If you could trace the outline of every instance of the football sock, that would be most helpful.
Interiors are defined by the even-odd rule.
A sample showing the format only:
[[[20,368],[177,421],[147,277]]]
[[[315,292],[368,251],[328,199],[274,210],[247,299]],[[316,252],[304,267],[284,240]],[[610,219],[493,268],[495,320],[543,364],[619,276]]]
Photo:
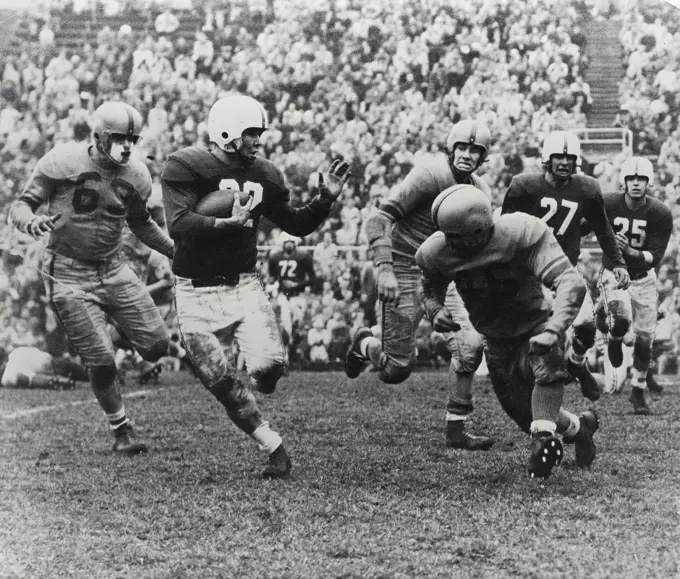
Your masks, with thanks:
[[[550,433],[548,434],[554,435],[556,431],[556,423],[548,420],[535,420],[531,422],[530,430],[532,434],[540,432]]]
[[[581,355],[577,354],[572,350],[572,351],[569,358],[573,363],[580,366],[585,364],[585,355]]]
[[[122,407],[119,411],[113,414],[106,414],[109,424],[111,430],[115,430],[121,426],[130,422],[126,415],[124,407]]]
[[[467,420],[467,419],[469,415],[467,414],[460,414],[454,413],[447,411],[446,416],[446,421],[448,422],[463,421]]]
[[[267,451],[267,453],[271,453],[279,447],[282,443],[282,438],[278,433],[270,429],[268,422],[264,422],[259,426],[257,427],[250,436],[255,440],[261,450]]]
[[[580,418],[574,414],[563,409],[561,409],[557,418],[557,432],[561,433],[565,437],[570,438],[576,435],[580,428]]]
[[[531,403],[532,409],[532,416],[534,421],[546,420],[551,422],[555,422],[561,407],[564,394],[564,384],[546,386],[536,384],[533,390]]]
[[[472,410],[472,385],[474,378],[474,372],[459,372],[455,370],[453,363],[449,366],[450,404],[463,408],[467,408],[468,412]]]

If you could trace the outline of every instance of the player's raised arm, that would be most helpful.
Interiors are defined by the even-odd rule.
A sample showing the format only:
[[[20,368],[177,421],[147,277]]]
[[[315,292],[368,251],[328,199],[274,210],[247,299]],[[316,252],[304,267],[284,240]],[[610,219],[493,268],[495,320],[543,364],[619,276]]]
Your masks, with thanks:
[[[313,232],[327,217],[332,203],[337,199],[350,176],[349,165],[346,161],[334,160],[325,176],[319,171],[319,179],[312,198],[307,204],[301,207],[292,207],[289,203],[289,195],[283,184],[283,178],[281,174],[279,180],[282,191],[278,202],[271,205],[263,214],[276,225],[283,230],[295,236],[303,237]]]

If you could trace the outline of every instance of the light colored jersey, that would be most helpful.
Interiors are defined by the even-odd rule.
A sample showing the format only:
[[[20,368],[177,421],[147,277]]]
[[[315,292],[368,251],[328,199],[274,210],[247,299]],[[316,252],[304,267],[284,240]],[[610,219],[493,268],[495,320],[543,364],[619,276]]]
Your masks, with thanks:
[[[122,232],[126,221],[146,214],[146,201],[151,193],[151,179],[148,169],[139,159],[132,158],[127,165],[107,168],[100,165],[89,155],[89,143],[66,143],[55,147],[38,161],[30,180],[20,198],[36,209],[39,205],[48,204],[48,214],[62,213],[55,230],[49,234],[48,249],[58,254],[88,262],[104,261],[117,253],[121,246]]]
[[[482,251],[470,257],[461,257],[454,254],[448,245],[442,232],[437,232],[423,243],[416,256],[417,263],[428,280],[438,283],[445,290],[449,282],[454,281],[476,330],[487,337],[506,338],[524,335],[551,318],[552,309],[543,292],[543,286],[551,287],[562,274],[573,267],[548,227],[538,218],[522,213],[502,215],[496,222],[490,242]],[[568,304],[568,309],[576,315],[583,299],[575,295],[573,304]],[[554,329],[558,333],[567,321],[560,319]]]
[[[437,196],[446,189],[457,184],[447,158],[443,155],[424,157],[422,161],[415,165],[403,181],[395,187],[381,207],[381,211],[389,214],[396,222],[392,232],[392,249],[394,254],[413,259],[419,247],[436,229],[431,218],[431,207]],[[472,174],[469,183],[479,188],[490,197],[490,190],[485,181]]]
[[[7,364],[2,376],[1,381],[3,387],[17,387],[17,376],[21,374],[25,375],[29,378],[36,374],[52,374],[53,372],[51,355],[34,347],[18,347],[9,354]]]

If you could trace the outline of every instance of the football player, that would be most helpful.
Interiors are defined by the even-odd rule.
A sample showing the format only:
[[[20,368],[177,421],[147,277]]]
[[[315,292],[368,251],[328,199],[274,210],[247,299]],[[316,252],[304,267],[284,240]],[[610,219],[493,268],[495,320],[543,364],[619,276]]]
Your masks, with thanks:
[[[543,173],[526,173],[515,176],[512,180],[503,202],[502,213],[523,212],[539,218],[548,225],[572,264],[576,267],[581,251],[581,220],[589,223],[594,231],[602,249],[611,264],[617,289],[627,289],[629,282],[629,276],[606,213],[599,183],[593,178],[575,172],[580,163],[580,141],[576,135],[567,131],[554,131],[547,135],[542,146]],[[586,352],[594,345],[596,333],[593,301],[587,292],[582,308],[574,323],[571,350],[568,362],[570,371],[579,380],[583,395],[594,401],[602,395],[602,387],[590,372],[586,364]],[[630,325],[630,321],[621,302],[614,300],[607,305],[611,314],[608,332],[608,346],[609,356],[614,366],[619,367],[623,363],[622,340]]]
[[[87,369],[80,364],[70,358],[56,357],[35,347],[22,346],[14,349],[7,355],[4,350],[0,348],[0,382],[3,387],[10,388],[69,390],[76,387],[76,381],[88,381]]]
[[[445,306],[447,287],[454,281],[473,325],[484,337],[486,359],[493,387],[504,410],[524,431],[531,434],[528,471],[532,477],[547,478],[563,457],[562,441],[555,434],[561,434],[566,442],[575,443],[577,465],[584,467],[592,463],[596,452],[593,436],[599,425],[598,416],[591,409],[577,416],[561,408],[565,386],[574,380],[567,368],[564,352],[565,334],[578,313],[586,293],[585,284],[545,223],[539,219],[522,213],[501,216],[494,224],[490,202],[485,192],[468,185],[457,185],[444,190],[432,205],[432,220],[441,231],[430,236],[417,251],[416,260],[424,275],[422,285],[425,311],[434,328],[440,331],[456,331],[458,325]],[[546,299],[542,286],[555,291],[554,307]]]
[[[294,347],[294,336],[297,328],[301,324],[306,306],[305,299],[301,295],[307,287],[313,288],[317,282],[312,255],[297,250],[300,239],[283,231],[278,241],[282,249],[273,253],[268,259],[268,269],[270,277],[278,284],[280,294],[279,305],[286,311],[282,313],[282,318],[290,320],[286,331],[290,339],[291,351]]]
[[[631,157],[624,161],[620,174],[621,192],[604,195],[604,201],[608,217],[615,231],[616,241],[622,253],[630,274],[631,282],[627,292],[620,290],[607,290],[609,279],[611,285],[613,264],[609,256],[603,256],[604,271],[602,277],[607,299],[599,303],[596,311],[598,327],[607,327],[607,301],[612,299],[611,292],[632,314],[634,338],[631,401],[635,414],[646,415],[650,413],[645,394],[657,320],[658,296],[655,270],[664,256],[673,227],[673,218],[670,209],[660,201],[648,195],[654,183],[654,173],[652,164],[647,158]]]
[[[491,133],[483,123],[463,119],[454,125],[447,138],[448,158],[441,156],[428,158],[415,166],[401,183],[396,187],[378,210],[368,217],[365,228],[377,272],[377,289],[382,304],[381,321],[381,339],[375,337],[367,327],[359,328],[346,355],[345,370],[348,377],[356,378],[369,360],[379,369],[379,377],[383,382],[395,384],[407,379],[416,360],[415,333],[423,313],[417,293],[420,274],[415,263],[415,251],[435,230],[430,214],[433,201],[441,191],[455,184],[472,184],[490,194],[488,185],[474,173],[485,160],[490,148]],[[476,436],[466,431],[465,424],[473,409],[472,382],[483,357],[482,338],[474,329],[453,285],[447,296],[447,307],[461,329],[456,333],[448,333],[446,337],[451,354],[449,398],[446,409],[446,444],[450,447],[472,450],[488,450],[495,441],[487,436]]]
[[[257,273],[257,235],[260,218],[265,217],[283,230],[297,236],[308,235],[324,221],[349,176],[349,164],[335,160],[326,176],[320,174],[318,192],[306,206],[294,208],[289,204],[289,193],[280,170],[272,163],[260,156],[261,136],[268,126],[267,112],[258,101],[247,96],[234,94],[218,99],[209,110],[208,125],[210,143],[208,147],[193,146],[182,149],[169,156],[161,177],[168,229],[177,244],[173,264],[178,321],[187,354],[202,383],[223,406],[233,423],[252,438],[270,456],[263,477],[278,478],[288,475],[291,464],[281,438],[263,419],[253,394],[237,377],[233,362],[225,354],[233,338],[237,342],[255,388],[264,393],[272,393],[286,368],[286,358],[276,317]],[[218,189],[237,191],[246,205],[234,201],[231,217],[219,218],[199,214],[193,210],[203,196]]]
[[[114,352],[106,322],[109,315],[143,358],[153,362],[164,356],[168,348],[167,330],[146,288],[121,257],[122,231],[126,222],[134,234],[150,247],[169,257],[173,254],[173,242],[150,217],[146,207],[152,183],[148,169],[135,153],[142,128],[142,117],[138,111],[123,102],[106,102],[95,110],[92,121],[92,142],[61,144],[41,158],[19,199],[11,206],[10,219],[16,227],[36,238],[49,234],[43,271],[48,298],[69,339],[89,372],[93,391],[107,417],[115,438],[113,451],[125,454],[145,453],[147,446],[135,437],[124,407],[118,386]],[[47,214],[36,215],[36,209],[47,206]]]

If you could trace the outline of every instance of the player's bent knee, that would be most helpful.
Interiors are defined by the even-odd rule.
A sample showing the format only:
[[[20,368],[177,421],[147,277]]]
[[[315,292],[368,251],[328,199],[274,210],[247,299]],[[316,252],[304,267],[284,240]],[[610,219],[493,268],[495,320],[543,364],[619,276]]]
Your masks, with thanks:
[[[412,370],[412,366],[399,366],[389,363],[379,374],[381,381],[388,384],[398,384],[404,382],[410,375]]]
[[[231,420],[242,430],[248,434],[252,433],[261,422],[261,415],[255,399],[253,395],[246,386],[241,383],[235,376],[227,374],[221,380],[209,388],[208,388],[211,393],[224,407]]]
[[[153,345],[150,349],[145,352],[139,352],[143,359],[149,362],[155,362],[168,353],[169,344],[169,340],[167,337],[160,340]]]
[[[286,368],[286,363],[276,363],[265,370],[257,370],[252,372],[251,375],[257,390],[265,394],[269,394],[273,393],[280,378],[284,375]]]
[[[465,339],[465,344],[459,348],[459,352],[452,354],[452,358],[451,362],[456,372],[465,373],[475,373],[481,364],[483,357],[483,342],[480,336],[476,336],[469,340]]]

